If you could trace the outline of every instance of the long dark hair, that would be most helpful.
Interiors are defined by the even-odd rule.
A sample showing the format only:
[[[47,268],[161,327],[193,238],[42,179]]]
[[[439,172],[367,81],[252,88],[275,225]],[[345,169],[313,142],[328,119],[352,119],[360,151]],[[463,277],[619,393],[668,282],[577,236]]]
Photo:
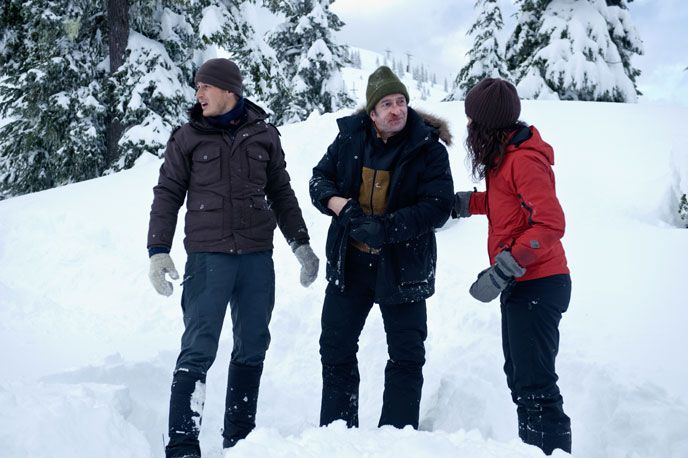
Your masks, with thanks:
[[[468,134],[465,143],[471,165],[473,177],[477,180],[483,180],[491,170],[499,168],[506,153],[506,148],[510,133],[526,125],[523,121],[518,121],[505,128],[488,128],[473,121],[467,126]]]

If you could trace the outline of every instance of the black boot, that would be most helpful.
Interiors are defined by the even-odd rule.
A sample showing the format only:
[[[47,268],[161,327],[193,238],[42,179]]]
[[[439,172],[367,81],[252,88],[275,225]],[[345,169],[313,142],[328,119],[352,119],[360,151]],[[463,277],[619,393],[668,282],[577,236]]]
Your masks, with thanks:
[[[228,373],[228,383],[226,395],[226,403],[223,436],[223,448],[231,448],[240,440],[245,438],[255,427],[255,420],[260,381],[262,373],[262,364],[258,366],[250,366],[231,362]]]
[[[411,425],[414,429],[418,429],[421,394],[423,382],[422,365],[418,363],[388,360],[385,370],[385,382],[382,411],[378,426],[391,425],[400,428]]]
[[[356,363],[352,364],[332,365],[323,364],[322,374],[323,378],[323,383],[321,403],[320,425],[325,426],[334,421],[342,419],[346,421],[347,427],[358,427],[358,400],[360,377]]]
[[[561,397],[557,396],[552,400],[538,400],[528,399],[528,405],[519,419],[519,435],[525,443],[539,447],[547,455],[551,455],[554,449],[560,449],[571,454],[572,439],[571,435],[570,418],[563,412]]]
[[[169,413],[169,441],[166,447],[166,458],[189,457],[200,457],[201,453],[198,439],[200,430],[203,409],[205,398],[205,375],[179,370],[174,375],[171,390]]]

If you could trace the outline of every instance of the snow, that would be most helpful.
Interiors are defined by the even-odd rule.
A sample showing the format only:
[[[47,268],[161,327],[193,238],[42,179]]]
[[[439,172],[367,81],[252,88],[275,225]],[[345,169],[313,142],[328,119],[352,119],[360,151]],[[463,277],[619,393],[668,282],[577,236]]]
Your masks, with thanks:
[[[527,70],[517,86],[521,97],[529,99],[549,99],[560,98],[564,100],[599,100],[606,97],[606,100],[623,100],[636,103],[637,96],[633,83],[625,73],[619,50],[609,36],[609,27],[614,27],[614,33],[621,33],[625,27],[629,29],[629,39],[634,46],[638,40],[636,31],[630,24],[628,13],[615,7],[610,10],[604,0],[592,0],[581,2],[573,0],[553,0],[541,15],[543,19],[538,32],[541,36],[550,37],[549,42],[524,63]],[[559,96],[544,87],[544,78],[549,84],[565,88],[567,92],[563,93],[559,89]],[[538,61],[545,62],[541,66]]]
[[[226,22],[226,9],[220,7],[216,5],[212,5],[203,9],[202,15],[202,19],[199,25],[199,33],[202,38],[209,39],[214,35],[222,32],[223,26]]]
[[[348,90],[348,94],[354,101],[357,107],[365,107],[366,90],[368,77],[379,65],[387,65],[391,68],[392,60],[399,60],[406,57],[390,54],[390,61],[386,63],[384,55],[368,50],[354,47],[350,47],[351,51],[356,51],[360,53],[361,61],[361,68],[346,67],[342,68],[341,72]],[[409,72],[397,75],[405,85],[412,101],[441,101],[447,96],[447,92],[443,88],[442,84],[423,83],[420,90],[418,87],[418,83]],[[421,62],[413,61],[414,66]]]
[[[132,52],[128,60],[132,62],[145,62],[149,60],[145,56],[157,56],[158,60],[154,67],[141,74],[141,71],[131,75],[127,84],[133,86],[131,98],[128,102],[128,110],[145,109],[146,105],[144,100],[150,88],[154,88],[153,93],[148,95],[153,98],[158,97],[164,99],[170,99],[181,96],[191,101],[194,91],[189,87],[181,87],[176,83],[183,80],[181,71],[172,61],[164,46],[160,43],[134,31],[130,31],[127,49]]]
[[[148,259],[145,247],[149,210],[161,160],[146,153],[131,170],[46,191],[0,201],[0,348],[0,440],[3,458],[163,457],[171,379],[183,327],[178,280],[171,299],[157,295],[148,281]],[[567,219],[566,248],[573,279],[572,302],[561,323],[561,347],[557,365],[566,411],[572,417],[574,456],[589,458],[688,457],[688,371],[681,355],[688,342],[684,330],[688,315],[683,287],[688,276],[688,232],[677,219],[678,196],[688,191],[688,155],[682,141],[688,109],[670,105],[524,101],[522,119],[535,124],[555,150],[557,189]],[[496,303],[482,304],[469,297],[468,287],[486,262],[487,221],[479,217],[450,222],[438,232],[437,293],[428,302],[428,335],[420,430],[377,428],[387,355],[380,312],[374,307],[360,340],[360,429],[347,430],[341,421],[326,428],[317,428],[321,386],[318,341],[324,289],[324,247],[329,220],[311,206],[307,188],[312,169],[336,135],[336,118],[348,112],[311,116],[308,121],[279,128],[290,175],[321,264],[319,279],[309,289],[300,287],[298,263],[279,232],[275,236],[276,302],[271,325],[272,342],[265,362],[255,431],[225,456],[220,448],[227,372],[232,343],[228,316],[217,359],[197,400],[199,411],[205,388],[201,442],[205,457],[453,457],[540,457],[541,452],[518,441],[515,413],[502,371],[499,309]],[[446,95],[439,85],[426,84],[425,95],[408,73],[401,76],[411,95],[411,105],[447,119],[456,142],[449,150],[456,191],[485,187],[470,180],[462,144],[466,123],[462,102],[439,103]],[[356,88],[356,105],[364,105],[367,77],[384,56],[360,49],[363,69],[343,68],[346,86]],[[162,142],[162,121],[152,119],[149,129],[128,134],[144,142]],[[181,273],[185,259],[182,240],[184,218],[181,214],[171,255]]]

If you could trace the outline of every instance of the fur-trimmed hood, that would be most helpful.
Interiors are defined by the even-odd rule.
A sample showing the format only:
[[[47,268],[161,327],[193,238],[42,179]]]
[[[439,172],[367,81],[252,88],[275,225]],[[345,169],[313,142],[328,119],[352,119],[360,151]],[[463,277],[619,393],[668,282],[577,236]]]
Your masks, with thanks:
[[[453,136],[446,120],[423,110],[408,107],[420,116],[426,125],[436,130],[440,139],[444,142],[446,146],[452,146]],[[351,116],[363,115],[368,116],[365,107],[359,107]]]

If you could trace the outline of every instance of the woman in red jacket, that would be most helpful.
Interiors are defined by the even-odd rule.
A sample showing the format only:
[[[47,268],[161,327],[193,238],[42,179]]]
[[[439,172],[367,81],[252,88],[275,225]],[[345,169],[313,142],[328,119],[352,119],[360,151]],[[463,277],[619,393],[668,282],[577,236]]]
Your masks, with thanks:
[[[453,216],[465,217],[475,214],[486,214],[489,222],[488,247],[491,267],[481,272],[470,290],[470,295],[483,302],[489,302],[501,294],[502,335],[507,381],[517,408],[519,437],[525,442],[539,447],[549,456],[556,447],[571,453],[570,418],[563,412],[563,400],[556,382],[555,359],[559,344],[558,322],[570,303],[571,282],[561,238],[565,227],[564,215],[555,193],[553,148],[541,138],[537,129],[519,121],[520,101],[515,86],[501,79],[486,78],[469,91],[465,100],[465,110],[468,117],[468,136],[466,142],[474,178],[486,180],[486,192],[457,192]]]

